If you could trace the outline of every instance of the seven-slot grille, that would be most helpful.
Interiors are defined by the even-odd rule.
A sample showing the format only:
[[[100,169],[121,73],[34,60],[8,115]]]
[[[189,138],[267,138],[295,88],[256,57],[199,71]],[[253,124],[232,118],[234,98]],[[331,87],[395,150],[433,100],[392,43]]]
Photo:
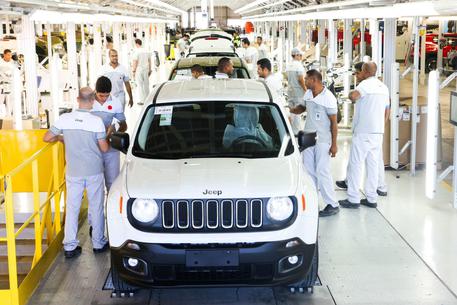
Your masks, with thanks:
[[[259,228],[263,225],[263,203],[261,199],[243,199],[233,200],[229,199],[217,200],[209,199],[211,200],[162,200],[161,205],[162,225],[164,229],[180,229],[184,230],[189,229],[195,230],[206,229],[210,230],[221,229],[236,229]]]

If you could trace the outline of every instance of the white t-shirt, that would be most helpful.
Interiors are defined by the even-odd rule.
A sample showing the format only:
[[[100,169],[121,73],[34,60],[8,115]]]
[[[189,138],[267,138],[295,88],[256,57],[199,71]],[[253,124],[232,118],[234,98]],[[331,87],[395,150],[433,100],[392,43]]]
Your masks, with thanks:
[[[141,47],[142,48],[136,48],[133,53],[132,56],[132,60],[134,61],[138,61],[137,68],[137,70],[148,70],[149,72],[149,61],[150,55],[145,49]]]
[[[304,102],[303,104],[306,108],[307,114],[304,131],[306,132],[316,132],[318,137],[316,142],[331,144],[332,140],[330,115],[337,115],[337,101],[334,95],[329,90],[324,87],[323,91],[314,98],[313,94],[311,90],[307,90],[304,96]]]
[[[258,48],[258,58],[259,60],[264,58],[268,58],[269,56],[268,57],[268,52],[266,46],[262,43]]]
[[[279,74],[271,74],[266,78],[264,80],[271,92],[273,97],[273,100],[282,107],[286,106],[285,105],[285,102],[284,97],[282,93],[283,88],[282,83],[281,75]]]
[[[247,49],[246,47],[243,57],[249,65],[250,64],[255,64],[256,66],[258,55],[257,49],[251,46],[250,45]]]
[[[199,80],[206,79],[211,79],[213,78],[209,75],[203,74],[204,75],[200,75],[198,78]]]
[[[375,77],[371,77],[359,83],[359,85],[354,89],[360,93],[361,97],[355,104],[355,112],[353,120],[353,133],[356,134],[382,134],[384,133],[385,117],[384,118],[385,109],[389,107],[389,91],[386,85]]]
[[[215,76],[216,79],[227,79],[230,77],[225,73],[223,73],[216,71]]]
[[[112,86],[111,95],[119,99],[124,106],[125,104],[125,98],[124,83],[130,80],[128,70],[124,66],[120,64],[114,69],[109,63],[102,66],[101,72],[99,76],[105,76],[110,79]]]
[[[301,101],[305,93],[304,89],[301,86],[299,82],[299,77],[304,77],[305,72],[305,68],[301,62],[297,60],[293,60],[286,68],[286,70],[288,81],[288,97],[292,104],[296,104]]]

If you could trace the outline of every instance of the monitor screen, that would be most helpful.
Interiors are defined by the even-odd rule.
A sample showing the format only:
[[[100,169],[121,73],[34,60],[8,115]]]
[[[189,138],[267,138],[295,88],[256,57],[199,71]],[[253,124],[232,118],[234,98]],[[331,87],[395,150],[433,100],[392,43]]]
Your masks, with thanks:
[[[456,91],[452,91],[454,92],[451,92],[450,109],[450,123],[456,126],[457,126],[457,93]]]

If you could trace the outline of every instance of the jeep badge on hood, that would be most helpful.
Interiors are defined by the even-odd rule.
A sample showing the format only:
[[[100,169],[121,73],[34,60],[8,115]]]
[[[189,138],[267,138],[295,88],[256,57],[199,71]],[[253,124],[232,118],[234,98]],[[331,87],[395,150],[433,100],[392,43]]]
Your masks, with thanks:
[[[207,189],[201,194],[206,195],[215,195],[219,196],[222,195],[222,191],[220,190],[210,190]]]

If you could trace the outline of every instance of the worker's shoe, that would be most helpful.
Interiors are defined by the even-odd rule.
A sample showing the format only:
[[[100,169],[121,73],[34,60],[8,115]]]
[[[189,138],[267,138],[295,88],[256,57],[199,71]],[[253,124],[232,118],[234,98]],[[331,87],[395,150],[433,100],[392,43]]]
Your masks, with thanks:
[[[323,210],[319,211],[319,217],[325,217],[334,215],[338,213],[340,209],[338,208],[340,207],[333,207],[332,205],[328,204]]]
[[[384,197],[386,197],[388,193],[386,192],[388,191],[382,191],[378,189],[377,192],[378,195]]]
[[[353,203],[348,200],[349,199],[345,199],[343,200],[339,200],[339,203],[341,207],[346,208],[355,209],[359,208],[360,204],[358,203]]]
[[[74,250],[68,251],[64,251],[64,254],[65,258],[69,259],[78,257],[82,252],[82,248],[79,246],[77,246]]]
[[[336,181],[336,186],[342,189],[346,189],[348,188],[347,184],[345,180],[340,180],[342,181]]]
[[[98,249],[94,248],[93,247],[93,251],[95,254],[102,253],[108,250],[109,248],[109,243],[107,242],[103,247]]]
[[[372,203],[374,202],[369,202],[368,199],[362,199],[360,203],[360,204],[371,208],[375,208],[377,207],[377,203],[376,202]]]

